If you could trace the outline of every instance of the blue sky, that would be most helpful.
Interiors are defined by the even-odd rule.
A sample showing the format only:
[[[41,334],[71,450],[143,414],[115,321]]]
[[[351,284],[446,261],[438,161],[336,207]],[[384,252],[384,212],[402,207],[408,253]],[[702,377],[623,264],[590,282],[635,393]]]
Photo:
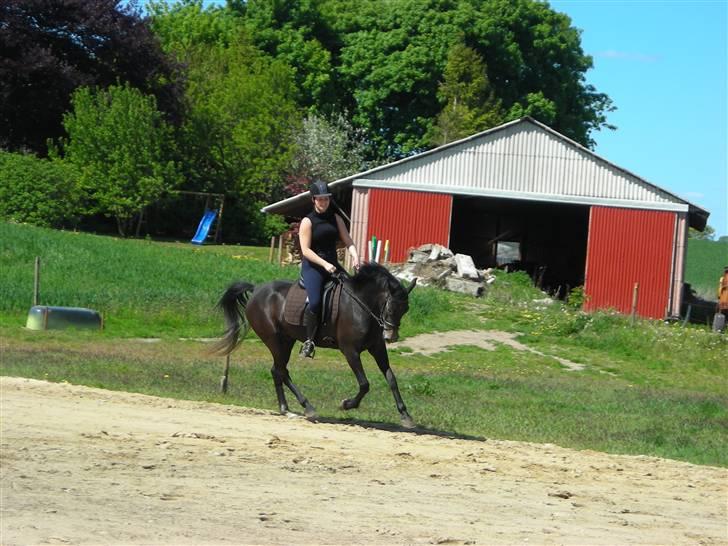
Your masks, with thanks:
[[[593,57],[594,68],[587,73],[587,81],[612,99],[618,110],[608,115],[608,122],[618,127],[616,131],[604,130],[593,135],[597,145],[595,152],[605,159],[711,212],[708,222],[716,231],[716,237],[728,234],[728,146],[727,133],[728,73],[728,0],[554,0],[549,3],[554,10],[567,14],[572,20],[572,25],[582,31],[582,49]],[[206,1],[205,5],[223,5],[224,1]]]
[[[582,30],[582,49],[594,59],[594,68],[587,73],[587,81],[611,97],[618,109],[609,115],[608,120],[619,128],[615,131],[602,131],[595,134],[597,154],[647,180],[709,211],[708,224],[716,230],[716,237],[728,234],[728,150],[727,132],[728,0],[707,1],[587,0],[553,0],[550,4],[552,8],[569,16],[573,26]]]

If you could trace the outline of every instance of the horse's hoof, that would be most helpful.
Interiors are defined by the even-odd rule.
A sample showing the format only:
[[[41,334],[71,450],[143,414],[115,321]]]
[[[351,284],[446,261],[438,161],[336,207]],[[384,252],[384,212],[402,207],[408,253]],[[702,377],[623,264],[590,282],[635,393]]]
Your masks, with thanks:
[[[318,419],[318,415],[316,411],[313,407],[309,407],[311,408],[306,408],[304,411],[304,415],[306,419],[310,421],[314,421]]]
[[[343,399],[340,405],[340,409],[346,411],[353,409],[357,407],[353,401],[349,399],[345,399],[344,401]]]
[[[410,416],[406,416],[408,417],[402,417],[401,420],[401,426],[406,429],[412,429],[416,428],[416,424]]]

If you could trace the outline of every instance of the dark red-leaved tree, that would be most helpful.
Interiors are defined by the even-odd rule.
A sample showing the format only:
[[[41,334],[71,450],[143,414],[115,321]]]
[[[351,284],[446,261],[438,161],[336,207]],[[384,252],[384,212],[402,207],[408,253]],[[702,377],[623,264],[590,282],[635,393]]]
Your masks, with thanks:
[[[181,93],[177,71],[172,60],[166,57],[135,3],[116,0],[0,0],[0,147],[10,150],[30,149],[42,155],[46,153],[46,140],[63,135],[62,116],[69,109],[71,93],[79,86],[94,85],[102,87],[124,82],[156,96],[160,108],[174,121],[179,111]]]

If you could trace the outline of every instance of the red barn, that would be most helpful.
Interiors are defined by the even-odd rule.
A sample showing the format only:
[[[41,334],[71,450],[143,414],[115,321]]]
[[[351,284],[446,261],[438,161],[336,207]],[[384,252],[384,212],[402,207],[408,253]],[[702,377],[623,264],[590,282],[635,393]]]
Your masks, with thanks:
[[[702,231],[710,213],[600,157],[584,147],[531,118],[523,118],[464,139],[330,183],[337,202],[351,214],[351,233],[362,255],[371,236],[390,241],[390,262],[404,261],[410,248],[426,243],[439,243],[457,252],[471,255],[479,268],[507,264],[527,270],[544,285],[564,293],[575,286],[584,286],[587,297],[586,309],[612,308],[624,313],[630,312],[635,282],[639,284],[638,315],[653,318],[679,315],[681,300],[688,226]],[[310,208],[310,197],[306,193],[264,207],[264,212],[303,216]]]

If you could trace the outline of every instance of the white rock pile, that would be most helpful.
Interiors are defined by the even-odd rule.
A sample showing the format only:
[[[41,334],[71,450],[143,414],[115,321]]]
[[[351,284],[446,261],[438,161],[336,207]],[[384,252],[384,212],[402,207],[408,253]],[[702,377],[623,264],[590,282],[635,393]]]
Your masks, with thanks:
[[[407,261],[403,264],[394,264],[390,266],[390,271],[398,278],[409,282],[416,277],[419,284],[426,286],[436,286],[446,290],[463,293],[476,297],[482,296],[486,287],[496,281],[491,269],[477,270],[470,255],[454,254],[450,249],[438,244],[426,244],[411,250]]]

